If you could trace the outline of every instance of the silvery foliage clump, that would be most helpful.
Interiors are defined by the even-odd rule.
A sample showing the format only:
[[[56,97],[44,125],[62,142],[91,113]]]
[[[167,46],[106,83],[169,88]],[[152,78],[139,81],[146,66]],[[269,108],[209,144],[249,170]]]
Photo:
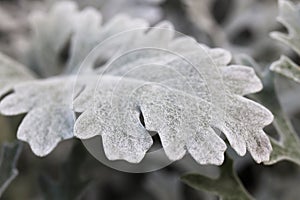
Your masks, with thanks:
[[[105,20],[106,21],[113,17],[116,13],[124,13],[129,15],[133,17],[142,18],[146,20],[152,24],[158,22],[163,16],[162,8],[158,7],[166,1],[164,0],[88,0],[84,1],[76,0],[76,1],[80,7],[92,6],[100,10]]]
[[[30,18],[32,33],[29,50],[26,55],[27,67],[0,53],[0,113],[7,116],[26,115],[17,130],[17,138],[28,143],[33,153],[41,157],[49,155],[61,141],[73,138],[88,139],[98,136],[102,137],[104,151],[109,160],[124,160],[130,163],[140,163],[153,144],[150,132],[157,132],[161,140],[163,148],[168,158],[173,161],[182,159],[188,152],[199,165],[207,164],[220,165],[220,175],[216,180],[197,174],[188,174],[182,177],[182,181],[195,188],[205,190],[217,195],[222,199],[254,199],[247,192],[233,169],[233,161],[223,154],[229,146],[241,157],[248,151],[256,163],[273,164],[283,160],[288,160],[300,165],[300,144],[299,139],[290,121],[284,114],[277,99],[271,70],[262,71],[251,57],[234,55],[234,61],[230,52],[220,48],[210,48],[206,45],[197,43],[193,38],[177,33],[169,21],[161,22],[150,28],[152,22],[122,14],[105,21],[99,11],[90,7],[79,10],[75,2],[56,2],[48,12],[34,12]],[[300,15],[297,6],[288,1],[279,1],[279,20],[288,30],[288,34],[272,33],[272,37],[284,43],[300,55],[299,30]],[[20,152],[19,143],[9,146],[4,146],[1,153],[0,167],[5,168],[5,174],[0,174],[2,192],[17,174],[15,164]],[[228,42],[226,36],[230,31],[223,31],[206,15],[198,22],[199,15],[190,9],[190,16],[200,25],[204,23],[208,33],[219,31],[222,34],[214,38],[216,44],[235,52],[239,49]],[[286,56],[282,56],[279,61],[274,62],[269,69],[300,82],[298,66]],[[272,122],[279,135],[279,141],[266,134],[263,129]],[[170,180],[157,180],[163,185],[168,185]],[[186,0],[189,5],[195,5],[196,1]],[[7,163],[2,163],[6,154],[9,159]],[[241,22],[233,20],[232,27]],[[256,102],[244,96],[251,95]],[[245,51],[252,54],[252,47]],[[124,33],[126,37],[115,37]],[[224,137],[218,133],[217,129],[223,133]],[[148,186],[154,189],[153,183]],[[260,46],[258,41],[254,46]]]
[[[293,3],[289,1],[284,1],[280,0],[279,3],[279,15],[277,20],[284,25],[287,29],[288,33],[272,32],[271,37],[283,43],[292,49],[296,54],[300,55],[300,26],[299,22],[300,18],[299,6],[297,6]],[[300,164],[300,140],[291,123],[289,122],[285,124],[280,119],[278,123],[281,130],[279,132],[281,137],[279,142],[274,142],[273,146],[275,146],[274,152],[272,157],[269,162],[271,164],[276,162],[280,160],[289,160],[298,164]],[[299,69],[298,65],[285,55],[282,55],[279,60],[275,62],[270,66],[270,70],[282,75],[295,81],[299,84]]]
[[[13,92],[2,99],[0,109],[2,114],[9,115],[27,114],[20,125],[17,134],[18,139],[28,142],[36,155],[45,156],[51,152],[60,141],[74,137],[85,139],[101,134],[106,155],[111,160],[123,159],[134,164],[140,162],[153,143],[150,135],[147,130],[158,131],[164,149],[170,160],[180,160],[188,151],[199,164],[222,164],[226,147],[225,143],[211,127],[217,127],[225,134],[230,144],[239,155],[245,155],[247,149],[257,162],[268,161],[272,149],[268,138],[261,128],[271,123],[273,118],[272,113],[260,105],[242,96],[262,90],[262,85],[252,68],[238,65],[228,65],[231,59],[230,53],[222,49],[211,49],[203,45],[199,45],[189,37],[174,38],[171,24],[163,22],[155,26],[171,30],[165,33],[156,28],[147,32],[143,29],[132,35],[136,39],[136,44],[128,43],[130,37],[104,46],[112,51],[122,45],[132,45],[124,48],[124,52],[147,46],[169,49],[181,55],[194,65],[193,69],[179,57],[150,51],[143,55],[135,55],[131,58],[120,59],[101,74],[101,86],[95,87],[99,76],[93,66],[95,59],[89,62],[80,76],[74,75],[82,61],[98,43],[119,32],[138,27],[145,28],[149,26],[146,21],[139,19],[131,19],[125,16],[117,16],[100,27],[101,16],[96,10],[89,8],[78,11],[74,3],[64,2],[55,5],[47,14],[37,13],[31,17],[35,32],[31,53],[34,69],[43,77],[56,76],[44,79],[35,79],[36,75],[32,72],[26,73],[24,67],[16,64],[7,57],[2,56],[2,77],[17,76],[16,81],[4,81],[1,90],[3,94],[12,90]],[[59,53],[69,40],[71,45],[67,62],[61,62]],[[210,95],[218,95],[224,99],[225,106],[210,99]],[[156,63],[173,67],[173,70],[165,71],[155,67]],[[136,65],[145,63],[149,65],[141,70],[131,71]],[[144,116],[145,128],[139,120],[138,112]],[[108,59],[111,55],[106,51],[107,55],[103,54],[98,59]],[[197,72],[204,74],[209,80],[209,84]],[[128,93],[138,87],[134,94],[128,97]],[[76,119],[75,112],[82,114]],[[76,78],[78,86],[73,87]],[[48,34],[56,34],[55,39]],[[213,71],[218,70],[220,77]],[[123,85],[117,85],[121,79]],[[117,105],[112,105],[111,101]]]

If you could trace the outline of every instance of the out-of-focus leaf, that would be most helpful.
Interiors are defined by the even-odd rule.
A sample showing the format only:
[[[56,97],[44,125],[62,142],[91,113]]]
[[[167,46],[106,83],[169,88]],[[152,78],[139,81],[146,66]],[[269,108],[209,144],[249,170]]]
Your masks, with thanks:
[[[280,141],[279,142],[273,139],[271,141],[274,149],[270,161],[266,162],[268,164],[273,164],[281,160],[289,160],[296,163],[300,165],[300,140],[291,123],[287,116],[283,112],[281,108],[275,93],[274,88],[273,75],[269,75],[269,76],[265,78],[266,80],[268,91],[263,90],[261,97],[262,103],[264,103],[267,107],[271,108],[275,116],[274,125],[280,137]],[[271,33],[271,37],[278,40],[282,42],[293,49],[297,53],[300,55],[300,13],[298,9],[295,4],[290,1],[286,0],[279,0],[279,15],[277,20],[285,26],[288,30],[288,34],[277,32]],[[281,56],[280,60],[276,61],[271,65],[270,70],[274,71],[295,81],[300,83],[300,69],[292,60],[285,56]],[[273,97],[274,101],[266,100],[272,95]]]
[[[272,32],[271,37],[278,40],[282,42],[292,49],[300,56],[300,14],[299,10],[295,4],[290,1],[286,0],[279,0],[279,15],[277,19],[282,24],[287,28],[288,32],[287,34],[279,32]],[[281,56],[280,60],[276,61],[271,65],[270,69],[297,82],[300,82],[300,71],[299,66],[292,61],[292,60],[285,56]]]
[[[164,3],[165,0],[87,0],[83,1],[79,0],[75,0],[81,7],[92,6],[100,10],[100,11],[103,15],[105,21],[111,19],[111,18],[119,13],[124,13],[129,15],[133,17],[142,18],[150,22],[153,24],[157,23],[162,18],[164,13],[163,12],[162,7],[161,9],[160,4]]]
[[[274,119],[273,124],[276,129],[279,136],[279,141],[272,138],[271,139],[273,150],[271,154],[270,160],[265,162],[265,164],[273,164],[280,161],[284,160],[288,160],[300,165],[300,140],[297,134],[294,129],[290,120],[286,115],[282,109],[279,101],[277,98],[276,93],[274,87],[274,75],[270,72],[266,75],[265,80],[266,80],[264,84],[266,89],[257,95],[261,102],[263,104],[270,109],[271,109],[274,115]],[[274,98],[270,99],[271,95]]]
[[[49,13],[37,12],[33,13],[31,19],[34,32],[30,54],[29,66],[32,66],[35,71],[40,75],[44,77],[56,75],[64,72],[67,73],[76,73],[81,63],[92,50],[93,48],[106,39],[115,35],[121,32],[135,28],[142,28],[148,25],[146,21],[138,19],[133,19],[127,16],[121,15],[111,19],[105,26],[101,26],[102,17],[98,11],[92,8],[86,8],[80,12],[73,1],[63,1],[55,4]],[[104,47],[106,49],[97,58],[99,61],[104,60],[112,56],[108,53],[116,51],[122,45],[122,41],[116,41]],[[84,69],[90,69],[86,65]],[[90,63],[92,68],[94,63]]]
[[[299,66],[295,64],[292,60],[287,57],[283,55],[284,56],[281,56],[280,60],[277,61],[273,63],[272,64],[270,68],[273,71],[291,79],[295,81],[300,83],[300,70]]]
[[[220,176],[216,179],[212,179],[202,175],[196,174],[188,174],[181,177],[182,181],[195,189],[207,191],[220,197],[221,200],[251,200],[253,199],[248,193],[243,186],[235,172],[233,168],[233,161],[227,157],[224,162],[220,169]]]
[[[9,115],[16,115],[26,113],[28,113],[23,120],[20,126],[19,126],[17,135],[18,139],[25,141],[29,143],[34,153],[39,156],[44,156],[50,153],[58,143],[60,141],[73,137],[73,128],[75,119],[75,115],[71,107],[73,91],[73,77],[65,77],[63,78],[55,78],[44,80],[45,81],[36,80],[17,85],[13,88],[14,92],[3,99],[0,104],[0,110],[2,114]]]
[[[16,168],[16,163],[19,157],[21,152],[22,144],[19,142],[13,142],[15,143],[8,144],[6,143],[2,144],[0,155],[0,197],[1,197],[3,193],[8,186],[18,174],[18,170]]]
[[[211,39],[212,45],[224,48],[235,54],[244,53],[249,55],[262,62],[269,62],[277,58],[281,53],[283,48],[279,44],[274,43],[272,39],[268,37],[268,33],[272,30],[277,29],[278,25],[274,19],[277,14],[277,1],[262,1],[252,0],[242,1],[220,0],[215,1],[207,0],[182,0],[186,5],[187,14],[191,19],[194,25],[199,31],[196,33],[201,37],[199,33],[204,32]]]
[[[5,55],[1,53],[0,54],[0,97],[11,90],[12,90],[13,86],[19,83],[33,79],[33,74],[24,66]]]
[[[278,3],[279,11],[279,15],[276,19],[281,23],[287,28],[288,32],[288,34],[277,32],[272,32],[270,36],[282,42],[293,49],[296,52],[300,55],[300,22],[299,24],[300,18],[300,13],[295,4],[292,2],[288,0],[279,0]]]

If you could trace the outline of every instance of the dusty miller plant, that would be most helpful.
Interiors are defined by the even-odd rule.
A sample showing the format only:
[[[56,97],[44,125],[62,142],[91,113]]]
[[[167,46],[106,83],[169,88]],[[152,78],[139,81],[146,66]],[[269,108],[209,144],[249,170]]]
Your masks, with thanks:
[[[300,82],[299,69],[292,60],[284,56],[272,64],[269,70],[263,71],[253,59],[244,55],[233,55],[225,49],[208,47],[187,36],[177,36],[171,23],[167,21],[161,22],[150,29],[147,20],[132,18],[125,15],[119,15],[102,24],[102,16],[96,9],[90,8],[79,10],[74,2],[58,2],[47,12],[36,12],[31,16],[32,32],[31,46],[26,58],[30,67],[26,67],[3,54],[0,54],[0,113],[7,116],[26,115],[18,127],[17,139],[28,143],[33,153],[41,157],[48,156],[61,141],[73,138],[88,139],[98,135],[102,137],[104,151],[109,160],[124,160],[131,163],[139,163],[153,144],[152,138],[149,132],[157,132],[161,140],[162,146],[168,158],[173,161],[181,160],[188,152],[199,165],[220,165],[220,176],[216,179],[211,179],[198,174],[182,175],[182,181],[197,189],[203,189],[218,195],[222,199],[253,199],[242,185],[233,168],[233,162],[229,156],[224,156],[226,149],[231,147],[241,157],[248,151],[256,163],[273,164],[282,160],[288,160],[300,165],[300,141],[288,118],[283,112],[276,96],[272,70]],[[279,20],[288,30],[288,35],[272,32],[271,37],[284,42],[300,55],[300,15],[295,5],[288,1],[279,1]],[[0,163],[1,172],[0,176],[1,186],[0,194],[17,174],[15,166],[22,144],[16,143],[10,146],[4,145],[1,152]],[[266,134],[263,129],[272,122],[280,137],[278,141]],[[104,42],[108,39],[128,30],[127,38],[117,38],[110,43]],[[105,44],[87,61],[85,60],[99,43]],[[115,62],[115,53],[119,55],[134,52],[126,57],[121,57]],[[46,186],[55,188],[59,191],[59,184],[55,186],[45,182]],[[166,49],[176,54],[167,54],[160,49]],[[50,198],[54,198],[52,192],[46,191]],[[163,70],[159,66],[170,66]],[[134,51],[142,48],[147,49],[143,51]],[[223,133],[224,137],[218,133],[217,129]],[[231,51],[235,47],[228,46]],[[152,51],[152,47],[160,50]],[[143,66],[137,70],[135,66]]]

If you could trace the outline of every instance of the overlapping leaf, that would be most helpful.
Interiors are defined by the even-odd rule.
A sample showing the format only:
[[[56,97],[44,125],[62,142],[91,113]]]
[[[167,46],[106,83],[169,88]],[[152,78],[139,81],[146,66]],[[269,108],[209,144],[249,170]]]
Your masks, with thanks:
[[[1,70],[0,77],[0,97],[11,90],[12,90],[13,86],[21,82],[31,80],[33,79],[33,74],[23,66],[20,64],[14,61],[8,57],[2,54],[0,54],[0,72]]]
[[[133,19],[127,16],[122,15],[112,18],[105,26],[101,26],[102,17],[98,11],[92,8],[87,8],[81,11],[79,11],[76,4],[70,1],[64,1],[53,5],[55,6],[48,13],[38,12],[33,13],[31,17],[33,32],[32,46],[29,59],[29,65],[39,74],[44,77],[56,75],[64,72],[69,73],[76,72],[81,63],[94,47],[106,39],[121,32],[135,28],[142,28],[148,25],[146,21],[139,19]],[[122,45],[122,41],[115,41],[115,43],[111,43],[107,46],[103,47],[107,50],[103,54],[97,57],[100,61],[104,61],[111,56],[108,52],[113,52]],[[92,68],[95,61],[90,63]]]
[[[227,66],[228,60],[226,56],[219,61],[214,55],[221,50],[210,50],[202,46],[197,48],[191,43],[192,51],[178,56],[176,50],[172,48],[173,54],[169,54],[156,49],[143,51],[146,56],[140,56],[138,51],[120,58],[112,63],[104,70],[102,75],[94,86],[86,88],[75,101],[75,110],[83,113],[75,123],[75,136],[85,139],[98,135],[102,135],[106,154],[110,160],[123,159],[135,163],[141,160],[153,142],[146,130],[157,131],[160,137],[167,156],[172,160],[177,160],[183,157],[187,150],[200,164],[221,164],[223,160],[223,154],[226,148],[224,141],[215,133],[212,127],[216,127],[223,131],[232,146],[240,155],[244,155],[247,148],[257,162],[268,160],[271,148],[268,138],[260,128],[272,122],[272,114],[261,106],[240,96],[260,90],[262,86],[251,68],[240,66]],[[146,129],[142,125],[139,119],[139,114],[143,115]],[[214,58],[220,65],[215,68]]]

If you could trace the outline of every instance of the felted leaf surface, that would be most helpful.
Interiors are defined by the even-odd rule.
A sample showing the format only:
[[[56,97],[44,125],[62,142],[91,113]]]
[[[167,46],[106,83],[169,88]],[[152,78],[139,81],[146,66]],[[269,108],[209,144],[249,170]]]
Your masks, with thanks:
[[[0,197],[1,197],[3,193],[8,186],[18,174],[18,170],[16,168],[16,163],[20,155],[21,149],[22,146],[20,142],[15,142],[11,144],[6,144],[6,143],[1,146],[0,163]]]
[[[260,101],[264,105],[268,108],[272,110],[274,117],[273,124],[279,136],[279,141],[271,137],[270,138],[273,150],[270,156],[270,160],[263,163],[269,165],[274,164],[280,161],[287,160],[295,163],[300,165],[300,141],[298,136],[290,120],[286,115],[281,106],[275,90],[274,75],[269,70],[264,73],[258,73],[263,80],[264,85],[264,89],[259,93],[253,96]],[[250,57],[246,56],[241,56],[237,58],[238,63],[251,65],[258,70],[262,68]],[[270,99],[270,96],[275,97]],[[286,72],[290,74],[290,71]]]
[[[216,52],[203,47],[197,49],[194,44],[194,51],[183,54],[184,60],[176,54],[168,54],[148,51],[144,58],[135,52],[120,58],[106,68],[104,73],[93,86],[89,85],[79,96],[74,103],[75,110],[83,113],[75,123],[75,136],[84,139],[90,138],[97,135],[102,135],[105,153],[110,160],[123,159],[135,163],[140,162],[149,148],[152,144],[152,140],[145,130],[157,131],[160,137],[167,156],[172,160],[181,159],[188,151],[199,164],[221,164],[224,158],[223,154],[226,148],[224,141],[215,133],[212,127],[216,127],[223,131],[232,146],[240,155],[244,155],[247,148],[257,162],[268,160],[271,150],[271,146],[268,138],[262,130],[263,127],[272,122],[272,115],[269,111],[258,104],[244,98],[240,95],[258,91],[263,87],[252,69],[244,66],[227,66],[227,59],[222,60],[226,65],[217,65],[218,69],[214,69],[215,64],[213,60]],[[142,125],[139,119],[139,114],[143,114],[146,130]],[[219,97],[224,100],[218,101]]]
[[[73,77],[64,77],[62,78],[55,78],[44,80],[36,80],[17,85],[14,88],[14,92],[3,99],[0,104],[0,110],[2,114],[9,115],[16,115],[24,113],[28,113],[23,120],[20,126],[19,126],[17,135],[18,139],[25,141],[29,143],[34,153],[39,156],[44,156],[51,152],[59,141],[73,137],[73,128],[75,117],[74,113],[70,106],[72,101],[72,94],[77,95],[73,91],[72,83]]]
[[[33,74],[23,66],[5,55],[0,53],[0,97],[11,90],[13,86],[24,81],[27,81],[33,79]]]
[[[277,99],[270,102],[266,100],[270,95],[266,92],[263,92],[261,96],[262,101],[267,102],[274,112],[275,118],[274,125],[281,139],[278,141],[274,139],[271,140],[274,150],[271,155],[270,161],[266,162],[266,164],[273,164],[282,160],[288,160],[300,165],[300,140],[295,130],[294,129],[290,120],[283,111],[278,100]],[[288,34],[276,32],[271,33],[272,37],[282,42],[293,49],[296,53],[300,55],[300,14],[299,9],[295,4],[290,1],[279,0],[279,12],[278,21],[284,25],[288,29]],[[280,74],[297,82],[300,82],[300,71],[299,66],[286,56],[282,55],[280,59],[271,65],[270,70],[274,71]],[[268,88],[272,88],[271,92],[276,96],[274,89],[274,82],[273,77],[270,79],[272,86]]]

